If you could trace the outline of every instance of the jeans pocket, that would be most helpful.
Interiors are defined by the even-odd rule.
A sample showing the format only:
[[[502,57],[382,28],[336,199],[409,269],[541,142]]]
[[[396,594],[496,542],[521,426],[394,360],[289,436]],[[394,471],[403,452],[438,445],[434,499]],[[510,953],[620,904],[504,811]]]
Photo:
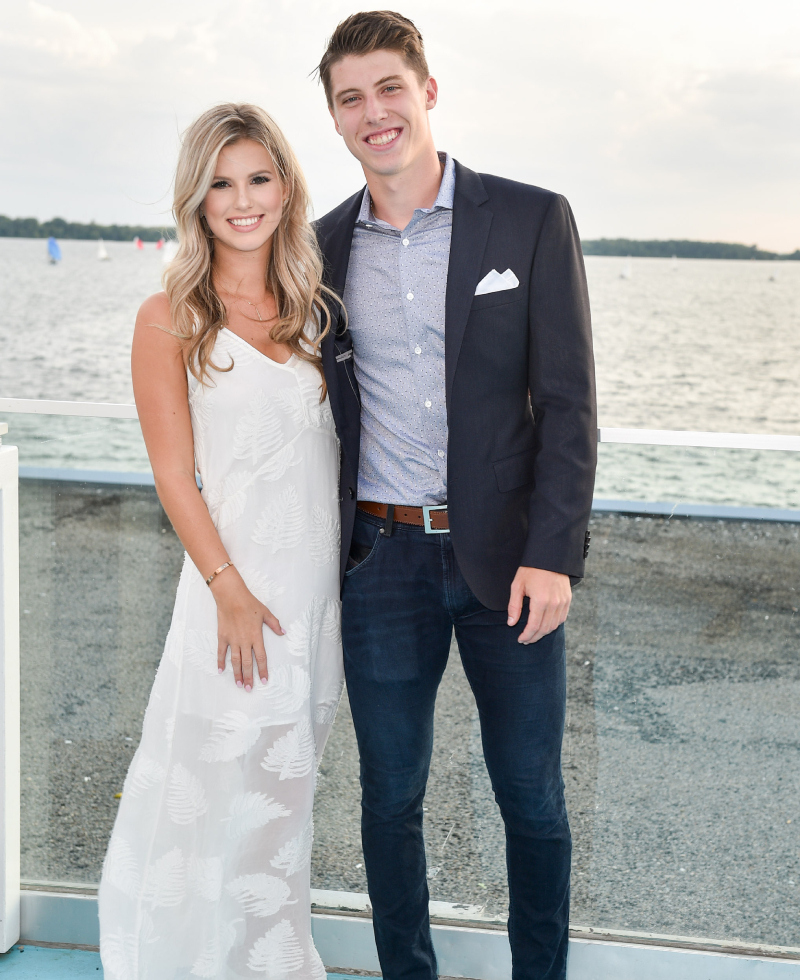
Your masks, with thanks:
[[[344,577],[349,577],[372,560],[377,550],[379,541],[381,536],[377,527],[364,521],[359,521],[357,517]]]

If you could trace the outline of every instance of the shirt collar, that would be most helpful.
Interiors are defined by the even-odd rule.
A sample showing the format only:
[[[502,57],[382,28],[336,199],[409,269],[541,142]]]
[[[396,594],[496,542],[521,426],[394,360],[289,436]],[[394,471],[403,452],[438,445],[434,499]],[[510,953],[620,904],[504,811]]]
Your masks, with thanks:
[[[437,197],[432,208],[419,208],[414,210],[426,215],[440,209],[453,210],[455,186],[455,163],[453,158],[447,153],[439,151],[438,156],[444,167],[441,183]],[[357,220],[358,224],[370,224],[388,225],[387,223],[375,217],[372,211],[372,203],[368,185],[364,190],[361,206]]]

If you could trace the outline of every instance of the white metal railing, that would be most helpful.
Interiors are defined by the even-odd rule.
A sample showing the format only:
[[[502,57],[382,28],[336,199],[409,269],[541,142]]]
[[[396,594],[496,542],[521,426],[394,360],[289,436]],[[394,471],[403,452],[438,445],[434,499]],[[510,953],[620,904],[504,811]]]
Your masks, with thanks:
[[[18,452],[16,447],[0,445],[0,954],[9,949],[18,939],[20,927],[20,682],[19,659],[19,570],[18,527]],[[0,422],[0,444],[7,429],[6,424]]]
[[[637,445],[653,445],[697,448],[771,450],[800,452],[800,435],[760,434],[713,432],[700,431],[602,427],[598,429],[598,442]],[[134,404],[80,402],[32,399],[0,398],[0,411],[12,414],[32,414],[78,416],[104,418],[137,419],[138,415]]]

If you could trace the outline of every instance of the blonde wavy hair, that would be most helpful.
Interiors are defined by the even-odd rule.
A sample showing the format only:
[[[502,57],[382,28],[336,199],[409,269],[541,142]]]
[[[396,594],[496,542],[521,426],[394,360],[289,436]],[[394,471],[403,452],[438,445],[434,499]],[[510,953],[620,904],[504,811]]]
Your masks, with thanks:
[[[331,315],[323,297],[337,298],[322,282],[323,263],[309,219],[310,201],[305,179],[294,153],[277,124],[265,111],[255,105],[227,103],[211,108],[191,124],[183,136],[176,172],[173,210],[179,243],[178,252],[163,274],[163,286],[168,297],[175,334],[183,340],[184,356],[189,370],[201,383],[207,379],[208,370],[231,370],[212,364],[211,357],[218,333],[227,323],[227,311],[213,284],[212,271],[214,242],[200,210],[212,183],[221,149],[246,138],[265,146],[287,195],[280,221],[273,235],[271,252],[266,274],[266,286],[275,299],[279,318],[269,333],[273,341],[289,348],[299,359],[313,363],[322,377],[320,401],[325,398],[326,388],[319,351],[320,342],[331,327]],[[309,323],[314,325],[315,335],[310,337],[305,333]]]

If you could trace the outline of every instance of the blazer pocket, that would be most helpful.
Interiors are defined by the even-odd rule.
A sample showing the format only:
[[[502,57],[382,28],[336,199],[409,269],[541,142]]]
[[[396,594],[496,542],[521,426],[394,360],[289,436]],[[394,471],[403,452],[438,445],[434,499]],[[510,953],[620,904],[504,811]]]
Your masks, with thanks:
[[[531,449],[495,462],[494,467],[498,488],[502,492],[508,492],[534,482],[535,450]]]
[[[509,289],[502,290],[473,297],[471,312],[478,312],[487,309],[493,309],[504,306],[507,306],[526,301],[527,295],[522,292],[521,286]]]

